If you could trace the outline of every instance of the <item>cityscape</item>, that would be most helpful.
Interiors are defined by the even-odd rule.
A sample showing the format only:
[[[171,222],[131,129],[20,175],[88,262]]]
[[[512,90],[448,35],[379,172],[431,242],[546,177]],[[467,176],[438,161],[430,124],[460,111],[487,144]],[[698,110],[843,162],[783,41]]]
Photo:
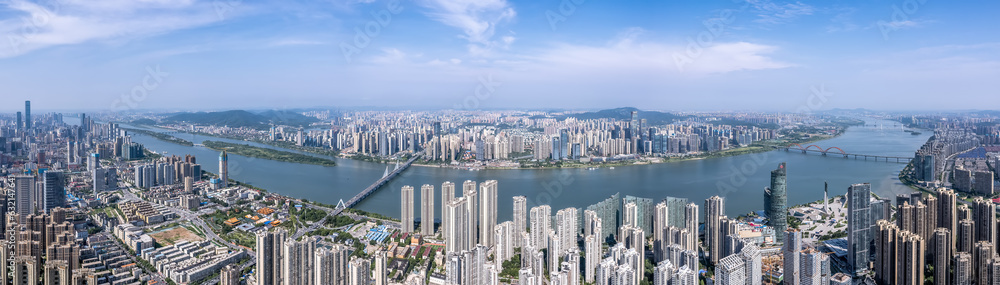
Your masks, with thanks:
[[[0,285],[679,285],[1000,284],[1000,113],[996,109],[997,34],[989,30],[996,7],[904,1],[883,7],[867,2],[810,3],[769,0],[742,0],[702,3],[482,0],[375,0],[269,3],[234,1],[17,1],[0,3],[0,30],[11,42],[0,46],[1,84],[10,87],[0,97]]]

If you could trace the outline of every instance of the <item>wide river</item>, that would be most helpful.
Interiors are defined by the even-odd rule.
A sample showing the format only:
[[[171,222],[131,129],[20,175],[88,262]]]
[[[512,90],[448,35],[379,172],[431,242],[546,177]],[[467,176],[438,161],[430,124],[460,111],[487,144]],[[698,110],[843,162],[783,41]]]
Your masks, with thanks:
[[[358,205],[359,209],[395,217],[400,216],[400,188],[406,184],[416,188],[415,215],[420,216],[419,189],[422,184],[434,184],[436,217],[440,218],[440,185],[446,181],[453,181],[461,192],[461,182],[468,180],[483,181],[496,179],[499,183],[498,221],[510,220],[512,210],[512,197],[520,195],[528,197],[529,206],[548,203],[555,210],[570,207],[584,207],[603,200],[616,193],[659,200],[669,196],[687,198],[703,207],[705,199],[716,194],[725,197],[727,215],[733,216],[763,209],[763,190],[769,183],[770,172],[781,162],[787,162],[789,206],[822,199],[824,182],[828,182],[831,196],[845,194],[848,186],[855,183],[871,183],[874,192],[884,197],[911,191],[897,180],[898,172],[906,165],[901,163],[844,158],[838,155],[822,156],[816,153],[804,154],[799,151],[776,150],[764,153],[670,163],[600,168],[596,170],[572,169],[481,170],[475,171],[447,168],[413,166]],[[251,158],[230,154],[230,177],[290,197],[303,198],[328,204],[336,204],[340,199],[347,200],[382,176],[388,165],[337,158],[338,166],[328,167]],[[931,136],[929,130],[915,136],[903,131],[897,122],[869,120],[866,126],[851,127],[842,136],[814,143],[823,148],[838,147],[849,153],[909,157]],[[194,154],[204,170],[218,173],[217,152],[201,146],[188,147],[167,142],[138,133],[132,140],[143,144],[150,150],[168,155]],[[197,144],[207,139],[242,143],[246,142],[188,134],[174,134]],[[66,115],[67,123],[78,123],[78,119]]]

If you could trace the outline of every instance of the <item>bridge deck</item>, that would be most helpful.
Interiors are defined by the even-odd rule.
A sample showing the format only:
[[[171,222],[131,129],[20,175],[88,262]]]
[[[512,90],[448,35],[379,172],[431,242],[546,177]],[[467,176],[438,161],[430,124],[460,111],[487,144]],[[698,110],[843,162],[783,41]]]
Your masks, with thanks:
[[[374,183],[367,187],[359,193],[346,202],[345,203],[345,208],[336,208],[331,214],[335,216],[340,214],[344,209],[353,207],[367,197],[383,186],[405,170],[417,159],[420,157],[419,153],[416,154],[397,169],[394,170],[387,175],[381,178]]]

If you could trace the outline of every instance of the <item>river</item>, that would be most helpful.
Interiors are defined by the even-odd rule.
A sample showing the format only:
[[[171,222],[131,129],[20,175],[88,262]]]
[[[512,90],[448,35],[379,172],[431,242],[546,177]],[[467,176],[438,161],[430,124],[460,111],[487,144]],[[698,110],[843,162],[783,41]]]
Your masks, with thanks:
[[[870,182],[874,192],[883,197],[912,192],[899,182],[896,176],[906,164],[848,159],[832,154],[827,158],[816,153],[804,154],[799,151],[777,151],[728,157],[646,165],[625,166],[593,170],[581,169],[467,170],[419,166],[414,165],[358,205],[359,209],[394,217],[400,217],[400,188],[405,185],[416,187],[415,215],[420,215],[419,189],[422,184],[434,184],[436,217],[440,218],[440,184],[446,181],[454,181],[459,191],[464,180],[497,180],[499,184],[498,221],[510,220],[512,210],[512,197],[520,195],[528,197],[529,206],[548,203],[555,210],[570,207],[583,207],[603,200],[615,193],[659,200],[669,196],[687,198],[703,207],[705,198],[715,195],[726,197],[726,215],[733,216],[763,209],[763,190],[769,183],[770,172],[781,162],[787,162],[789,206],[822,199],[824,182],[829,182],[830,195],[843,195],[850,184]],[[337,158],[338,166],[328,167],[251,158],[229,154],[230,177],[283,195],[331,204],[348,199],[381,177],[388,165]],[[909,157],[931,136],[930,131],[916,136],[902,131],[897,122],[869,120],[866,126],[850,127],[841,136],[813,143],[825,149],[836,146],[849,153]],[[133,141],[141,143],[151,150],[168,155],[194,154],[204,170],[218,173],[217,151],[200,146],[189,147],[162,141],[146,135],[135,135]],[[188,134],[174,134],[197,144],[207,139],[241,143],[247,142]],[[66,116],[67,123],[79,122],[75,117]],[[252,143],[258,146],[275,148],[270,146]],[[883,128],[870,126],[880,124]]]

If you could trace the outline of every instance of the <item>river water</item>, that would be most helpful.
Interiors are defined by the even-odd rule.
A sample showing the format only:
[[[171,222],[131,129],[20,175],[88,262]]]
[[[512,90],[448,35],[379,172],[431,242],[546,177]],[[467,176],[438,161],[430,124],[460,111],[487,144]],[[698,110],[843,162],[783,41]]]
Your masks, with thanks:
[[[498,221],[505,221],[511,218],[513,196],[522,195],[528,197],[529,206],[548,203],[555,210],[570,207],[583,207],[603,200],[615,193],[659,200],[669,196],[687,198],[703,207],[706,198],[717,194],[726,198],[726,214],[732,216],[763,209],[763,190],[769,183],[770,172],[781,162],[787,162],[789,206],[822,199],[824,182],[829,182],[830,195],[843,195],[850,184],[870,182],[874,192],[882,197],[911,192],[895,178],[906,164],[857,160],[832,154],[826,157],[816,153],[804,154],[799,151],[778,150],[763,153],[661,164],[626,166],[593,170],[581,169],[470,170],[418,166],[414,165],[358,205],[359,209],[394,217],[400,216],[400,187],[410,185],[417,189],[424,184],[433,184],[437,193],[435,199],[436,217],[440,218],[440,184],[446,181],[454,181],[459,191],[464,180],[497,180],[499,184]],[[336,204],[340,199],[347,200],[382,176],[388,165],[337,158],[338,166],[328,167],[251,158],[229,154],[230,177],[290,197],[303,198],[328,204]],[[929,138],[930,131],[916,136],[903,131],[898,124],[890,121],[869,120],[866,126],[851,127],[842,136],[814,143],[824,149],[836,146],[849,153],[909,157]],[[188,147],[167,142],[145,135],[135,135],[132,140],[143,144],[150,150],[168,155],[194,154],[204,170],[218,173],[217,152],[201,146]],[[196,143],[212,140],[242,143],[246,142],[181,133],[174,135]],[[420,203],[418,190],[415,214],[419,216]],[[67,123],[75,123],[79,120],[67,116]],[[275,148],[270,146],[251,143],[258,146]]]

